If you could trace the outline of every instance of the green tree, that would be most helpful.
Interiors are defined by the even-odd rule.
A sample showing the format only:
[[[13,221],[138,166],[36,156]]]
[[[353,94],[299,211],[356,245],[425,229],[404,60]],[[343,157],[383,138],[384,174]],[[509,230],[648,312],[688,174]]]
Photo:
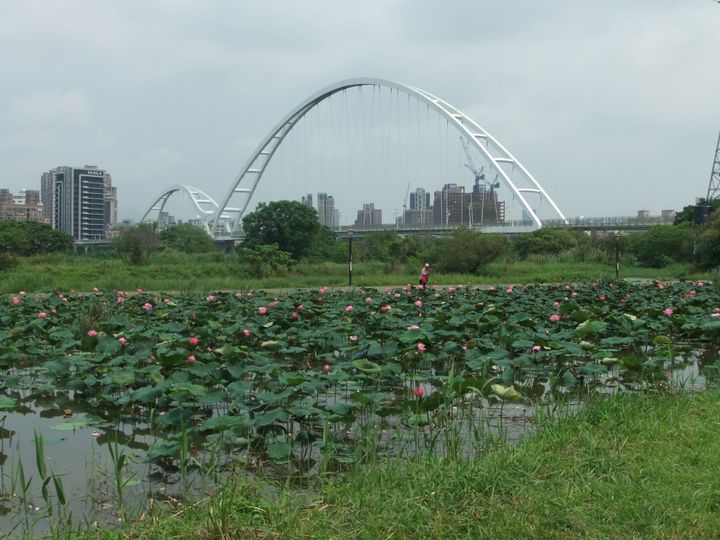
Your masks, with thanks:
[[[699,205],[705,205],[710,206],[712,214],[720,207],[720,199],[715,199],[708,202],[703,198],[699,198],[695,205],[687,205],[680,211],[676,213],[674,223],[677,225],[685,224],[696,225],[695,220],[695,208]]]
[[[0,252],[8,253],[14,256],[29,256],[43,253],[71,251],[73,247],[73,238],[62,231],[53,230],[51,226],[44,223],[28,221],[24,222],[17,222],[3,219],[0,223]]]
[[[697,239],[697,261],[699,265],[704,268],[709,269],[720,267],[720,212],[714,212],[711,216],[707,224],[700,229]]]
[[[320,226],[317,232],[305,254],[307,258],[318,261],[344,262],[347,257],[347,247],[346,242],[340,241],[335,234],[335,233],[325,226]]]
[[[160,239],[164,247],[191,254],[196,253],[205,253],[210,252],[216,249],[214,240],[201,227],[188,223],[183,223],[168,228],[160,233]]]
[[[243,217],[243,228],[246,236],[242,247],[252,248],[262,245],[277,244],[280,250],[290,253],[296,260],[306,255],[319,230],[320,226],[315,210],[299,202],[282,200],[269,203],[260,203],[255,211]]]
[[[693,253],[692,228],[688,225],[658,225],[652,227],[644,233],[632,236],[630,248],[640,264],[651,267],[661,268],[674,261],[688,261],[692,259]]]
[[[436,240],[428,258],[434,270],[443,272],[476,273],[482,271],[485,266],[499,257],[507,247],[507,241],[504,235],[480,233],[466,228],[461,228],[454,231],[450,237]]]
[[[122,230],[117,238],[113,242],[114,247],[119,256],[126,262],[135,265],[143,265],[148,263],[152,254],[159,249],[160,245],[159,237],[152,224],[142,223],[142,224]]]

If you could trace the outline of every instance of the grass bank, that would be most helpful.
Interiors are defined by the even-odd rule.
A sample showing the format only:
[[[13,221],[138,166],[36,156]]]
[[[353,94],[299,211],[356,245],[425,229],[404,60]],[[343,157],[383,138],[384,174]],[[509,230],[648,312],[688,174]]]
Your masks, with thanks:
[[[18,266],[0,273],[0,295],[23,290],[37,292],[66,291],[70,290],[89,291],[96,287],[105,290],[109,289],[195,292],[200,293],[216,290],[243,290],[265,288],[344,286],[348,284],[348,265],[337,263],[298,263],[289,273],[260,279],[251,277],[236,257],[220,253],[190,255],[174,252],[156,254],[149,265],[132,267],[114,256],[82,256],[50,255],[20,258]],[[615,278],[615,270],[613,266],[598,263],[545,261],[513,261],[492,263],[480,274],[447,274],[432,272],[431,285],[476,285],[609,279]],[[399,286],[417,281],[419,267],[379,262],[354,263],[353,286]],[[621,268],[621,276],[638,278],[707,279],[708,275],[695,272],[690,265],[676,264],[660,269],[629,266]]]
[[[141,522],[117,531],[92,531],[83,538],[561,538],[716,538],[720,527],[720,478],[715,472],[719,447],[720,392],[713,390],[699,395],[623,396],[590,404],[576,416],[547,424],[536,436],[515,447],[503,447],[488,454],[483,460],[468,462],[429,459],[411,463],[392,461],[334,480],[324,480],[312,494],[288,489],[271,498],[259,483],[236,479],[207,503],[178,511],[154,511]]]

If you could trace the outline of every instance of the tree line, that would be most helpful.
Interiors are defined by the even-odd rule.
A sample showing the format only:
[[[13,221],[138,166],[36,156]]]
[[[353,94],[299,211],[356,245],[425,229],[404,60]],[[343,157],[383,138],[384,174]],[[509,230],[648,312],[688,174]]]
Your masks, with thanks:
[[[543,229],[510,237],[500,234],[480,233],[461,227],[441,239],[402,235],[390,230],[365,233],[354,241],[353,259],[358,262],[377,261],[399,268],[431,260],[435,271],[480,274],[488,264],[497,260],[550,260],[612,263],[617,255],[640,266],[660,268],[674,262],[693,262],[700,269],[713,269],[720,266],[720,212],[712,212],[707,223],[695,223],[692,204],[679,212],[675,224],[654,226],[645,232],[620,236],[596,234],[590,235],[567,229]],[[342,263],[348,260],[348,244],[319,223],[316,210],[295,201],[277,201],[262,204],[242,219],[245,238],[233,254],[252,276],[261,277],[287,272],[300,261],[324,261]],[[191,224],[179,224],[158,233],[152,224],[141,224],[123,229],[113,244],[115,253],[130,265],[146,265],[155,253],[162,251],[177,251],[187,253],[206,253],[217,251],[214,240],[200,228]],[[71,252],[73,245],[71,237],[42,223],[0,221],[0,269],[12,267],[17,257],[56,252]],[[713,201],[709,206],[720,207],[720,201]]]

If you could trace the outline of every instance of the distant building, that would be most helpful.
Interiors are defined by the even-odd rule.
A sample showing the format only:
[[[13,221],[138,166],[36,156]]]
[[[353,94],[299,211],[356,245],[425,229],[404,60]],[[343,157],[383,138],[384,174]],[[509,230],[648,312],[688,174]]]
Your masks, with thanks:
[[[333,229],[337,228],[339,224],[339,213],[335,208],[335,204],[333,196],[326,193],[317,193],[317,211],[320,224]]]
[[[441,191],[436,191],[434,195],[433,214],[433,224],[437,226],[463,226],[474,227],[499,224],[505,222],[505,201],[499,201],[497,192],[493,189],[476,189],[471,193],[465,193],[465,187],[452,183],[445,185]]]
[[[650,219],[650,211],[648,210],[638,210],[637,214],[637,218],[641,220],[645,220]]]
[[[40,200],[40,192],[36,190],[22,190],[16,194],[12,194],[8,189],[0,189],[0,219],[19,221],[34,221],[47,223],[48,221],[45,216],[43,206]]]
[[[314,207],[313,202],[313,197],[311,193],[308,193],[308,194],[301,197],[301,203],[306,206],[313,208]]]
[[[430,227],[433,223],[433,208],[431,204],[431,194],[422,188],[419,188],[409,194],[409,208],[403,211],[402,224],[408,227]]]
[[[117,189],[112,187],[112,179],[108,172],[95,166],[87,166],[80,168],[62,166],[43,173],[41,180],[41,196],[46,216],[54,229],[62,230],[77,240],[95,240],[107,238],[109,231],[115,229],[117,221]]]
[[[359,228],[378,227],[382,225],[382,209],[376,209],[374,203],[366,203],[368,204],[363,204],[362,209],[357,211],[357,216],[354,225]]]
[[[674,221],[676,217],[676,210],[667,209],[665,210],[661,210],[661,220],[665,222],[674,222]]]

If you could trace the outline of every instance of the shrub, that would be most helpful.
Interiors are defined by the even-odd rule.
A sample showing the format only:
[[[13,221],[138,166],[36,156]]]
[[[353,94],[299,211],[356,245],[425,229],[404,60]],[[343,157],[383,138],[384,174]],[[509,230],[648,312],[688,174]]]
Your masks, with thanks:
[[[273,275],[286,274],[294,262],[290,253],[280,250],[278,244],[272,244],[268,245],[260,245],[254,248],[248,248],[240,247],[238,250],[239,257],[242,263],[246,264],[252,277],[259,278],[263,278]]]
[[[714,212],[707,224],[700,230],[697,240],[697,261],[700,267],[708,269],[720,267],[720,212]]]
[[[480,272],[485,266],[499,257],[506,248],[507,241],[504,235],[479,233],[466,228],[461,228],[454,231],[450,237],[436,240],[429,252],[428,260],[432,260],[433,269],[443,272],[474,273]]]
[[[160,233],[160,239],[165,247],[186,253],[206,253],[216,249],[215,242],[201,227],[188,223],[183,223],[168,228]]]
[[[512,242],[512,246],[517,255],[523,259],[538,255],[556,255],[562,252],[570,250],[578,246],[579,242],[584,240],[578,233],[565,229],[549,229],[543,228],[530,233],[520,234],[515,237]]]
[[[24,222],[17,222],[3,219],[0,223],[0,252],[5,252],[14,255],[28,256],[54,252],[70,252],[73,247],[73,238],[62,231],[52,229],[50,225],[44,223],[28,221]]]
[[[687,225],[659,225],[651,227],[647,232],[631,236],[631,250],[641,265],[658,268],[666,266],[673,261],[689,261],[693,255],[692,228]]]
[[[140,224],[136,226],[122,230],[113,243],[116,253],[126,262],[135,265],[143,265],[148,263],[152,254],[159,249],[160,245],[159,237],[152,224]]]

